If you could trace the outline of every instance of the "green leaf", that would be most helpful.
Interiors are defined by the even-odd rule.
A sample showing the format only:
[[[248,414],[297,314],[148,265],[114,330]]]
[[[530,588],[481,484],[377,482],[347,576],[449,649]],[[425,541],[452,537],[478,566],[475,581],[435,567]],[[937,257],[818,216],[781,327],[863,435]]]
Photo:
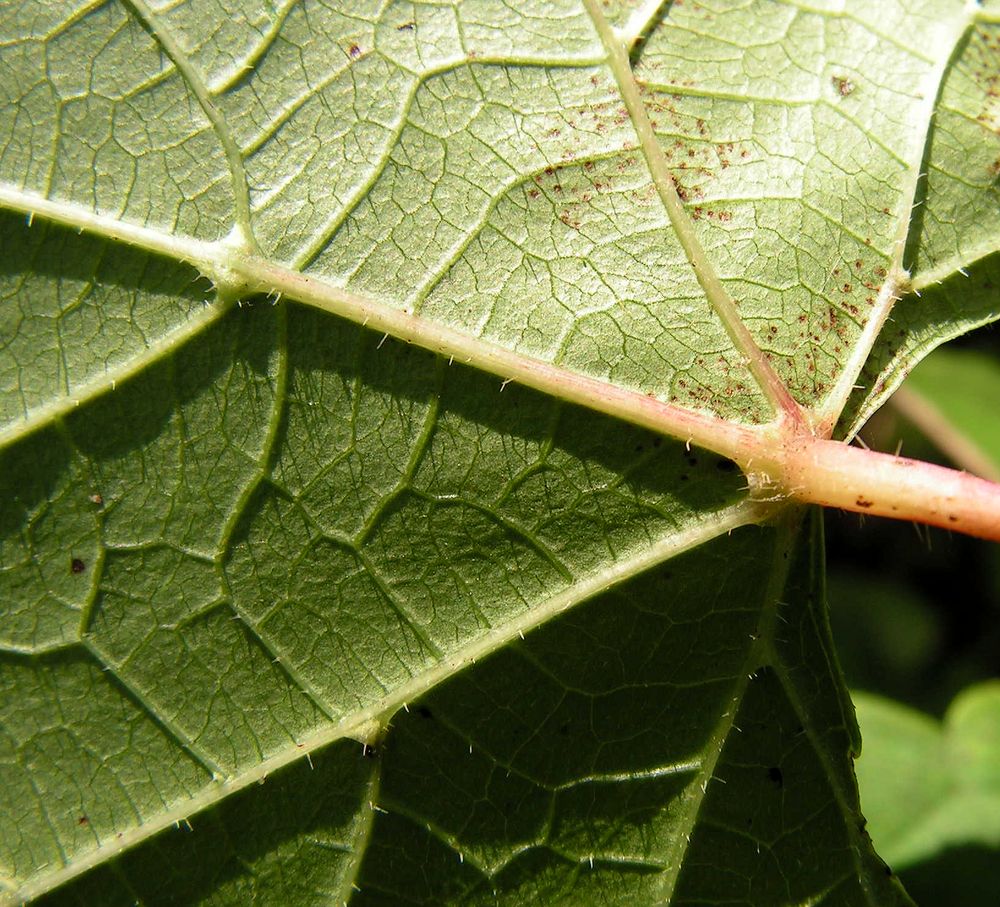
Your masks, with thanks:
[[[864,756],[858,762],[858,777],[871,833],[881,853],[897,870],[924,862],[950,848],[976,843],[995,850],[1000,842],[1000,683],[990,682],[968,688],[955,699],[941,723],[893,701],[867,694],[855,693],[859,721],[865,738]]]
[[[931,345],[1000,315],[991,282],[996,248],[996,12],[945,1],[852,8],[622,3],[432,3],[34,2],[0,5],[0,338],[0,578],[3,606],[0,649],[0,884],[11,902],[46,894],[55,902],[144,903],[906,903],[863,833],[851,761],[858,735],[826,627],[819,521],[754,498],[718,439],[762,438],[790,394],[816,424],[852,431]],[[921,293],[892,304],[905,286],[904,263]],[[636,42],[624,58],[610,28]]]

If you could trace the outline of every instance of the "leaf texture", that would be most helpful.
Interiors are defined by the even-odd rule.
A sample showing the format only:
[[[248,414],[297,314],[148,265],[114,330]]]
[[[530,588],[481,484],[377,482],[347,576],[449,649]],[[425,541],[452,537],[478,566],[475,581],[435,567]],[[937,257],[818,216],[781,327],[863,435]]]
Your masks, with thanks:
[[[799,513],[769,523],[730,459],[602,413],[601,392],[584,401],[564,390],[572,379],[692,411],[720,425],[762,426],[776,412],[718,304],[727,292],[763,359],[807,412],[849,435],[927,348],[998,314],[995,295],[997,26],[994,12],[942,0],[912,4],[716,4],[464,3],[48,2],[0,4],[0,231],[2,622],[0,626],[0,884],[11,902],[38,896],[62,903],[600,903],[905,904],[864,835],[850,760],[859,740],[825,622],[820,525]],[[294,273],[315,279],[315,293],[413,317],[417,336],[390,337],[296,300]],[[492,351],[548,369],[550,384],[534,390],[489,375]],[[624,35],[639,22],[629,74],[609,63],[604,17]],[[637,86],[658,150],[652,153],[620,90],[625,77]],[[651,159],[665,160],[685,214],[672,222]],[[906,265],[920,291],[892,307],[887,278]],[[708,290],[684,249],[700,242],[723,290]],[[265,268],[284,277],[268,298],[246,290]],[[459,339],[438,356],[437,333]]]

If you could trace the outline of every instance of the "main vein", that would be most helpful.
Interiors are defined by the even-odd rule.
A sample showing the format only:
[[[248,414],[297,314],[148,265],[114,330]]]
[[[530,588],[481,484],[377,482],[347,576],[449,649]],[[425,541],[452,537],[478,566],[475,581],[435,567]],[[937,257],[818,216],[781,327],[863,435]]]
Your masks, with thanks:
[[[498,626],[460,648],[393,690],[387,697],[336,722],[324,725],[303,739],[238,774],[208,783],[192,797],[165,809],[154,818],[112,838],[64,866],[33,879],[13,894],[18,902],[35,898],[64,884],[117,855],[223,801],[285,767],[341,739],[365,740],[373,735],[373,728],[384,729],[388,720],[402,708],[449,677],[549,621],[581,601],[597,595],[670,559],[741,527],[760,522],[769,511],[760,504],[744,501],[701,517],[685,529],[672,533],[637,551],[631,558],[595,572],[503,625]]]
[[[743,322],[735,302],[723,285],[699,241],[678,194],[665,157],[648,116],[633,75],[626,45],[604,17],[598,0],[584,0],[584,4],[606,49],[608,60],[634,127],[654,185],[677,237],[708,301],[721,320],[734,345],[743,355],[752,374],[771,404],[779,420],[791,426],[805,427],[803,412],[769,362]]]
[[[711,414],[688,409],[510,350],[394,307],[388,302],[347,290],[253,254],[227,241],[208,242],[170,235],[0,184],[0,206],[25,213],[29,219],[37,215],[69,228],[88,232],[189,263],[217,284],[219,303],[206,308],[205,323],[215,320],[236,298],[257,293],[291,298],[465,364],[566,400],[739,460],[749,450],[758,450],[772,439],[773,426],[753,426],[734,423]],[[28,414],[26,418],[0,431],[0,444],[9,443],[49,423],[52,419],[112,388],[118,378],[127,376],[124,367],[122,375],[103,374],[70,396]],[[128,367],[127,375],[168,352],[173,343],[152,348],[137,367]]]

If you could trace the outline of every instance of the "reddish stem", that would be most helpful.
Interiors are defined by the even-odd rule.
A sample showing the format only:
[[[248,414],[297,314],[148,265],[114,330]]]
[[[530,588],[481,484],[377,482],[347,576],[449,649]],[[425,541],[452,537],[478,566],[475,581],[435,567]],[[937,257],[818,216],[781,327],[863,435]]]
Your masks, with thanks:
[[[780,489],[796,500],[868,514],[924,523],[995,541],[1000,541],[1000,485],[966,473],[911,459],[852,447],[840,442],[802,436],[788,441],[772,475],[777,476]]]

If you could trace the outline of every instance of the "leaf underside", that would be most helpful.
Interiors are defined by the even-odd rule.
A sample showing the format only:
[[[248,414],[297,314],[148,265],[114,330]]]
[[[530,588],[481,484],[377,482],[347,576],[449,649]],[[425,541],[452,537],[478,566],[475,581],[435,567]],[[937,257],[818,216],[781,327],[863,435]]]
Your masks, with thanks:
[[[766,423],[775,413],[688,264],[658,195],[593,19],[581,3],[298,3],[34,0],[0,7],[0,387],[0,810],[0,882],[10,901],[37,896],[68,903],[594,903],[905,904],[864,834],[850,758],[860,743],[826,626],[819,519],[799,514],[761,527],[732,461],[479,371],[486,345],[729,422]],[[995,11],[949,2],[797,6],[677,3],[651,13],[632,55],[635,78],[688,219],[757,345],[797,401],[852,434],[922,354],[945,339],[997,318],[1000,32]],[[232,300],[188,263],[198,242],[226,255],[225,237],[243,236],[262,258],[467,338],[465,360],[450,360],[284,298]],[[883,331],[872,328],[886,274],[904,265],[919,292],[902,298]],[[603,13],[627,32],[642,4],[620,2]],[[25,217],[40,196],[55,204],[47,217]]]

